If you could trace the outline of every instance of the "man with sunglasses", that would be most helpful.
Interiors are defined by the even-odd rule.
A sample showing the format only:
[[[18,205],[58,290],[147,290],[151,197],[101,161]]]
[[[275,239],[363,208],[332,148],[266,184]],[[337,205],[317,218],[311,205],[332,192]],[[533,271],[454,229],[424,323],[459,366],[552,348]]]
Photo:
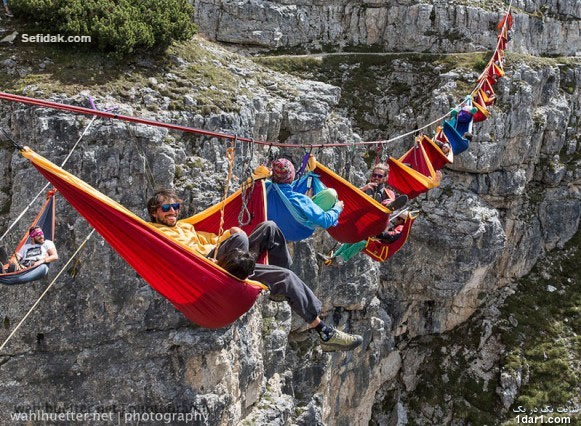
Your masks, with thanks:
[[[395,192],[386,186],[389,172],[389,166],[384,163],[378,163],[374,168],[370,176],[369,182],[359,189],[385,206],[389,207],[392,211],[400,209],[407,203],[408,199],[407,195],[401,195],[396,197]]]
[[[271,299],[275,301],[288,301],[292,310],[304,319],[310,327],[318,331],[323,351],[343,351],[355,349],[362,343],[362,337],[345,333],[325,324],[319,317],[322,304],[307,285],[289,268],[292,262],[283,234],[273,221],[262,222],[249,236],[239,227],[232,227],[221,236],[212,233],[197,231],[193,225],[178,220],[181,202],[175,191],[168,189],[157,191],[146,205],[153,225],[169,237],[186,245],[202,256],[212,258],[216,245],[220,242],[216,260],[219,265],[230,265],[237,260],[232,258],[231,251],[240,250],[244,253],[250,253],[255,260],[263,252],[267,251],[270,265],[256,264],[250,278],[263,283],[269,287]],[[247,263],[247,259],[241,256],[241,260]],[[238,269],[237,264],[231,267]]]

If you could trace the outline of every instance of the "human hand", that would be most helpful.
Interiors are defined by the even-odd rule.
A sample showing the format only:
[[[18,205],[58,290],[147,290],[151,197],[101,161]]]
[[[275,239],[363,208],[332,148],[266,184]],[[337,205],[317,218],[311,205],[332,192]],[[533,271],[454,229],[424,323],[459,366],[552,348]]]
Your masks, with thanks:
[[[370,190],[374,189],[377,185],[377,183],[373,182],[369,182],[360,189],[363,191]]]
[[[338,206],[342,212],[343,208],[344,210],[344,202],[341,200],[340,200],[336,202],[335,206]]]
[[[46,263],[44,258],[42,259],[40,259],[30,266],[35,267],[40,266],[42,264]]]

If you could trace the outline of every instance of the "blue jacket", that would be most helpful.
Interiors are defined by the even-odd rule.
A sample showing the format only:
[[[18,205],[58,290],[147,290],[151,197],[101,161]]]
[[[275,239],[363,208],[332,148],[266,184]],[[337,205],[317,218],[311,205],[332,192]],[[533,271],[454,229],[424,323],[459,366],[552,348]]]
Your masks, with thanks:
[[[274,221],[282,231],[288,241],[297,241],[309,237],[313,232],[316,226],[326,229],[337,224],[339,215],[342,210],[338,205],[327,211],[325,211],[318,206],[307,196],[292,190],[291,184],[276,184],[268,182],[267,187],[267,195],[268,219]]]

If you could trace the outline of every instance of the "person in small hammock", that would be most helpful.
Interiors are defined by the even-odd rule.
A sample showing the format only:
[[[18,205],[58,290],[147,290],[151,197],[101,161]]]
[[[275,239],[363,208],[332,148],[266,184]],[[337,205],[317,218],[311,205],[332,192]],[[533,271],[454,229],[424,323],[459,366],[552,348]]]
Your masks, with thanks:
[[[289,268],[292,262],[284,236],[273,221],[262,222],[249,236],[239,227],[230,228],[220,236],[212,233],[197,231],[193,225],[185,222],[178,221],[182,201],[172,189],[165,189],[156,192],[146,205],[153,225],[169,237],[189,247],[202,256],[213,259],[217,244],[220,242],[215,261],[240,279],[248,277],[264,284],[269,287],[271,299],[275,301],[288,301],[292,310],[305,320],[311,329],[315,329],[319,336],[321,346],[324,351],[345,351],[354,349],[362,343],[362,336],[345,333],[324,323],[319,316],[322,304],[309,287],[293,272]],[[270,265],[254,264],[255,261],[265,250],[268,254]],[[248,261],[249,255],[252,260],[250,265]]]
[[[42,229],[38,226],[34,226],[29,229],[29,236],[32,242],[24,244],[12,259],[8,260],[6,251],[4,247],[0,247],[0,260],[1,264],[10,263],[6,271],[2,265],[2,273],[18,271],[25,268],[33,268],[45,264],[47,265],[52,262],[58,260],[58,253],[55,245],[51,240],[45,239]]]
[[[308,196],[294,191],[291,185],[295,178],[295,169],[292,163],[288,160],[284,158],[280,158],[272,162],[271,168],[272,172],[271,180],[279,188],[289,201],[304,217],[309,224],[318,226],[324,229],[337,225],[339,216],[343,210],[344,206],[344,202],[337,199],[337,194],[334,189],[328,188],[320,192],[312,198]]]

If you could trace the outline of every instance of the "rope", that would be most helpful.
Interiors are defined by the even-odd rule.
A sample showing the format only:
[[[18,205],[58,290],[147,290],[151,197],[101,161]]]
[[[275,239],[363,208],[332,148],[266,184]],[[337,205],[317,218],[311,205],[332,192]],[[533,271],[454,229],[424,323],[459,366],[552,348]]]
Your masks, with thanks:
[[[228,161],[229,165],[228,174],[226,181],[223,198],[222,197],[220,212],[220,222],[218,234],[218,240],[216,246],[214,250],[214,254],[213,258],[216,262],[218,252],[220,245],[220,238],[223,233],[224,218],[226,201],[233,173],[235,153],[235,149],[237,138],[232,143],[230,147],[227,148],[226,153],[226,157]]]
[[[50,183],[44,184],[44,186],[32,200],[17,217],[0,238],[0,242],[2,242],[6,236],[22,218],[32,206],[37,199],[44,193],[50,185]],[[77,147],[82,139],[86,134],[93,123],[97,117],[95,114],[91,120],[82,133],[72,148],[67,156],[62,163],[60,167],[64,167],[74,151]],[[2,127],[2,131],[17,147],[19,146],[6,132]],[[19,150],[23,150],[22,146]]]
[[[60,276],[66,269],[71,262],[86,244],[96,230],[93,229],[88,235],[65,265],[61,269],[53,280],[44,291],[15,328],[5,340],[0,347],[0,352],[8,342],[18,330],[24,322],[37,306],[50,289],[55,283]]]
[[[238,216],[238,223],[240,227],[247,225],[251,222],[253,216],[248,207],[248,203],[252,196],[254,189],[254,183],[255,181],[252,172],[251,164],[254,157],[254,141],[253,139],[249,146],[249,152],[244,158],[242,165],[243,171],[239,180],[241,183],[241,209]]]
[[[450,112],[437,119],[423,127],[414,130],[408,133],[393,138],[388,140],[372,141],[366,141],[346,143],[311,144],[307,145],[284,143],[280,143],[265,141],[256,141],[251,138],[237,137],[236,135],[218,132],[208,131],[202,129],[134,117],[116,114],[105,111],[96,111],[91,109],[32,98],[0,92],[0,99],[29,104],[47,108],[58,109],[88,115],[95,115],[104,118],[116,119],[129,122],[154,126],[212,137],[234,140],[248,143],[252,142],[262,145],[269,145],[286,148],[304,148],[308,147],[317,148],[342,147],[348,147],[352,145],[367,145],[392,142],[426,128],[442,120],[448,116]],[[463,105],[462,101],[457,107]]]

